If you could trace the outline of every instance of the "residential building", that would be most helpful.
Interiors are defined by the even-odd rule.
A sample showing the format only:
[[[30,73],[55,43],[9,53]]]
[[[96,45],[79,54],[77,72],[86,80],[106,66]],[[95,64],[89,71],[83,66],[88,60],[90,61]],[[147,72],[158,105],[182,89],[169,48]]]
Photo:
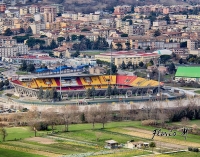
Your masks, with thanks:
[[[0,50],[0,57],[16,56],[18,53],[21,54],[27,54],[28,52],[28,46],[23,44],[22,42],[22,44],[18,44],[15,39],[1,39]]]
[[[41,14],[42,12],[43,17],[43,21],[44,23],[48,22],[52,22],[55,21],[56,13],[57,15],[57,10],[56,6],[42,6],[40,9]]]
[[[122,63],[123,61],[126,65],[129,61],[130,62],[134,64],[137,64],[138,66],[139,62],[147,63],[151,60],[158,58],[158,56],[157,54],[149,53],[140,52],[128,51],[116,51],[118,52],[106,53],[100,53],[99,55],[95,55],[95,59],[97,60],[97,59],[109,62],[111,62],[111,58],[112,60],[112,61],[118,68]]]

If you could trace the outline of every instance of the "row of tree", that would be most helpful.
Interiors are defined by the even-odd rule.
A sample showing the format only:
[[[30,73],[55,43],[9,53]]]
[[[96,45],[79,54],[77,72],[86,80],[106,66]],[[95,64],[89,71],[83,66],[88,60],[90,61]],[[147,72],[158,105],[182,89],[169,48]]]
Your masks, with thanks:
[[[58,100],[59,102],[61,99],[61,97],[60,92],[59,94],[55,88],[50,89],[52,90],[47,89],[45,92],[41,86],[38,92],[37,97],[39,100],[43,100],[50,101],[48,100],[54,101]]]
[[[95,126],[95,123],[102,123],[102,128],[104,128],[106,123],[109,121],[137,120],[155,120],[158,125],[158,123],[163,125],[167,122],[174,122],[181,121],[184,119],[188,119],[192,120],[196,119],[200,119],[200,108],[197,104],[199,98],[193,98],[188,100],[188,105],[184,106],[181,99],[175,101],[174,104],[176,108],[170,109],[172,108],[163,108],[163,106],[167,106],[169,102],[157,102],[149,101],[144,104],[142,109],[139,109],[137,105],[133,104],[125,105],[127,104],[118,104],[116,111],[116,106],[109,104],[103,104],[91,106],[86,106],[85,108],[74,105],[68,105],[55,109],[56,108],[51,108],[47,110],[43,111],[39,111],[35,108],[23,114],[16,113],[11,115],[8,119],[6,117],[0,120],[9,121],[7,122],[14,123],[15,126],[22,125],[28,125],[37,130],[46,130],[50,125],[53,132],[54,130],[54,125],[64,125],[65,127],[64,131],[69,131],[69,125],[79,123],[91,123],[91,126],[94,130]]]
[[[26,60],[25,62],[24,60],[19,68],[20,71],[33,72],[35,71],[35,67],[34,64],[27,64]]]

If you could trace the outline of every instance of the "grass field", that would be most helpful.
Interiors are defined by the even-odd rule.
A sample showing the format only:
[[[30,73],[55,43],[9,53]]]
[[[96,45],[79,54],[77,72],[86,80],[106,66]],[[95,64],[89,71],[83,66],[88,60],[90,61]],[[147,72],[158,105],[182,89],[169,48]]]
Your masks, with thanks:
[[[199,157],[200,155],[200,153],[192,152],[177,152],[179,153],[167,154],[156,155],[153,157]]]
[[[4,149],[0,148],[0,156],[3,157],[45,157],[41,155],[27,153],[13,150]]]
[[[17,71],[16,74],[19,75],[28,75],[28,72],[24,71]]]
[[[197,90],[193,92],[196,92],[194,93],[200,94],[200,90]]]

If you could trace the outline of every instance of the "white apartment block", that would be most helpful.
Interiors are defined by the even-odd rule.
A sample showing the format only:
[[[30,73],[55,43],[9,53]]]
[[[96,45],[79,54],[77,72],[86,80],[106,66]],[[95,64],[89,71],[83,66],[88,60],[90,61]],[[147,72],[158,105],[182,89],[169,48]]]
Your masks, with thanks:
[[[19,44],[15,42],[17,41],[13,39],[3,39],[1,40],[0,51],[0,57],[16,56],[17,53],[23,54],[27,54],[28,52],[28,46],[23,44]]]

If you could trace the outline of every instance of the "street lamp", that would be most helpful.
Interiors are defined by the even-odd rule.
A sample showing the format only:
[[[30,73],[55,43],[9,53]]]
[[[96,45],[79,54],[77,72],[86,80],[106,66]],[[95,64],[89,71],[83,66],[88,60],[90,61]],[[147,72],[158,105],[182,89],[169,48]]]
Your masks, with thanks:
[[[161,50],[159,50],[152,52],[155,54],[156,54],[160,55],[158,59],[158,84],[159,82],[158,87],[158,92],[157,96],[161,96],[160,91],[160,60],[161,60],[160,56],[163,55],[171,55],[172,53],[172,51],[165,49]]]
[[[62,93],[61,92],[61,66],[62,60],[61,59],[59,60],[60,64],[60,98]]]

